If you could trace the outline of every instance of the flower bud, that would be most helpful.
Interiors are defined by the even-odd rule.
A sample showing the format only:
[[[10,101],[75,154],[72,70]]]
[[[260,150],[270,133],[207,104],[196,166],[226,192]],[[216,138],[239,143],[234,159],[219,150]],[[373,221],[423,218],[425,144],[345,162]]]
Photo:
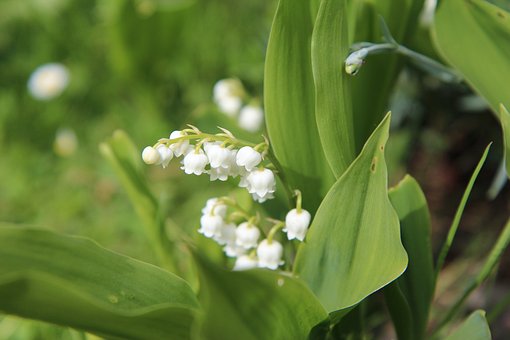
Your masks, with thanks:
[[[363,64],[365,59],[368,54],[367,48],[363,48],[359,50],[354,52],[353,52],[346,58],[345,63],[345,70],[347,74],[352,75],[356,75]]]
[[[257,248],[257,256],[259,260],[258,266],[264,268],[268,268],[274,270],[284,263],[282,260],[283,250],[283,246],[278,242],[274,240],[270,241],[266,239],[261,242]]]
[[[222,229],[225,223],[222,217],[218,215],[214,215],[206,214],[201,217],[200,222],[201,227],[198,232],[209,238],[219,237]]]
[[[35,99],[44,100],[48,100],[58,96],[63,92],[68,85],[70,77],[68,69],[64,65],[57,63],[50,63],[38,67],[31,75],[28,82],[28,89],[30,93]]]
[[[142,152],[142,158],[145,163],[150,165],[158,163],[160,160],[160,155],[158,151],[154,148],[151,146],[146,146]]]
[[[310,224],[311,216],[309,212],[303,209],[299,212],[295,209],[291,209],[287,214],[285,220],[285,228],[282,230],[287,233],[288,240],[297,239],[303,241],[305,237],[307,231]]]

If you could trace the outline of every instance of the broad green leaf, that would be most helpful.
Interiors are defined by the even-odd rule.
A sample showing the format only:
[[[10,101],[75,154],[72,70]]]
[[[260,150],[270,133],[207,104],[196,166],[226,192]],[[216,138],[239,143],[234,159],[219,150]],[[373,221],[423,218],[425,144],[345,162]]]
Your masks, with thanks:
[[[409,262],[407,270],[396,281],[412,309],[414,339],[424,339],[429,312],[434,290],[434,273],[430,234],[430,217],[426,199],[418,183],[413,177],[406,175],[402,181],[389,191],[389,198],[399,217],[401,229],[402,242],[409,256]]]
[[[486,1],[476,0],[451,0],[440,2],[435,18],[434,31],[434,37],[436,45],[443,57],[464,76],[467,82],[481,95],[488,101],[494,112],[498,112],[500,103],[510,108],[510,89],[507,84],[510,77],[510,43],[510,14]]]
[[[476,180],[487,157],[490,147],[492,144],[491,142],[486,148],[474,171],[466,188],[464,192],[451,225],[448,232],[446,239],[439,253],[435,269],[435,281],[437,281],[437,278],[447,256],[452,243],[454,239],[464,211],[466,205],[471,192]]]
[[[159,203],[150,190],[143,172],[144,165],[141,160],[140,149],[136,147],[124,131],[119,130],[114,132],[113,136],[100,145],[100,151],[110,164],[124,187],[145,229],[146,236],[151,243],[162,267],[183,277],[196,289],[198,282],[190,253],[182,251],[183,244],[179,242],[179,237],[170,240],[165,229],[165,225]],[[174,235],[180,231],[174,223]]]
[[[278,6],[272,27],[267,50],[265,69],[264,96],[267,127],[272,147],[276,156],[284,169],[287,180],[294,189],[300,189],[303,193],[304,206],[314,211],[333,181],[333,176],[328,166],[322,149],[315,119],[315,107],[314,85],[311,64],[311,42],[312,28],[310,2],[305,0],[280,0]]]
[[[322,0],[312,37],[312,62],[316,93],[315,106],[315,112],[318,129],[326,157],[335,176],[339,177],[352,162],[355,157],[355,142],[353,116],[351,104],[351,93],[349,84],[347,80],[348,75],[343,69],[343,61],[348,53],[349,45],[347,30],[347,17],[346,0]]]
[[[84,238],[59,235],[49,231],[38,229],[1,225],[0,230],[0,310],[7,313],[73,327],[112,338],[138,338],[151,339],[172,338],[185,339],[190,338],[190,330],[199,306],[197,299],[188,284],[180,278],[156,267],[109,251]]]
[[[510,178],[510,114],[504,105],[500,105],[500,116],[499,116],[502,127],[504,144],[504,149],[506,168],[506,173]]]
[[[395,83],[403,65],[403,59],[393,54],[382,54],[368,57],[366,63],[357,75],[349,78],[352,91],[352,103],[356,141],[356,151],[359,152],[374,129],[389,109],[389,100]],[[418,17],[424,0],[402,0],[396,1],[380,0],[362,1],[350,1],[349,5],[355,16],[349,16],[349,24],[350,44],[363,41],[374,42],[382,42],[382,33],[380,28],[379,15],[383,17],[395,39],[401,44],[406,45],[412,37],[418,23]],[[346,54],[343,59],[347,58]]]
[[[325,329],[320,325],[328,319],[328,315],[317,299],[303,283],[286,274],[267,270],[254,270],[239,272],[228,271],[218,267],[201,257],[197,257],[201,274],[201,287],[200,298],[205,310],[202,331],[204,338],[209,339],[241,339],[245,340],[268,339],[308,339],[309,334],[314,328],[314,333]]]
[[[485,316],[485,312],[481,310],[477,310],[470,315],[455,331],[445,338],[445,340],[490,340],[491,336],[490,330]]]
[[[300,246],[295,263],[295,273],[307,283],[329,312],[344,309],[354,305],[366,297],[400,276],[407,266],[407,255],[401,243],[398,216],[392,207],[387,195],[387,172],[384,155],[384,149],[389,133],[390,114],[388,114],[370,137],[361,153],[330,190],[321,204],[314,218],[305,243]]]

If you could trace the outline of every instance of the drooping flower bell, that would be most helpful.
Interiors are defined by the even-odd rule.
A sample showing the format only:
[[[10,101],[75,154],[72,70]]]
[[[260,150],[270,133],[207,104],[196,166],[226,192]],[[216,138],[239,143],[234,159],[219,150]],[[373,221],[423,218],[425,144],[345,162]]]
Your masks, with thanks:
[[[173,152],[176,157],[179,157],[185,154],[189,149],[189,144],[190,146],[189,140],[182,140],[171,144],[169,147]],[[183,132],[179,130],[175,130],[170,134],[169,138],[170,140],[175,139],[186,136],[186,133]]]
[[[203,215],[209,214],[214,215],[218,215],[222,217],[223,218],[225,218],[227,211],[227,205],[224,204],[219,201],[218,198],[212,198],[207,200],[205,207],[201,211]]]
[[[255,248],[257,245],[258,240],[260,236],[260,230],[254,225],[250,222],[244,222],[239,225],[236,230],[236,243],[237,245],[246,249]]]
[[[307,232],[308,228],[310,224],[311,216],[307,210],[303,209],[297,210],[299,209],[291,209],[287,214],[285,220],[285,228],[282,230],[287,233],[288,240],[297,239],[303,241]]]
[[[262,268],[266,268],[274,270],[284,263],[282,260],[283,251],[283,247],[278,241],[272,240],[264,239],[257,247],[258,266]]]
[[[205,214],[201,217],[200,222],[201,227],[198,232],[209,238],[216,238],[220,236],[225,223],[222,217],[218,215]]]
[[[247,188],[250,194],[252,194],[253,198],[260,203],[264,202],[268,199],[273,198],[273,194],[276,188],[276,184],[274,174],[271,170],[263,168],[265,169],[257,169],[250,172],[246,178]]]
[[[262,159],[262,155],[256,150],[249,146],[244,146],[237,152],[236,159],[236,164],[240,167],[244,167],[247,171],[251,171],[261,163]]]
[[[261,129],[264,121],[264,113],[261,107],[253,105],[247,105],[241,109],[239,116],[238,123],[241,128],[247,131],[254,133]]]
[[[158,162],[157,163],[158,165],[162,165],[163,168],[166,168],[173,157],[173,153],[171,149],[165,145],[160,145],[156,147],[156,149],[159,154],[160,158]]]
[[[191,174],[200,175],[205,172],[205,168],[209,161],[202,149],[196,149],[186,154],[182,162],[183,166],[180,168],[187,174]]]
[[[158,163],[160,160],[160,154],[155,148],[151,146],[146,146],[142,152],[142,158],[145,163],[150,165]]]

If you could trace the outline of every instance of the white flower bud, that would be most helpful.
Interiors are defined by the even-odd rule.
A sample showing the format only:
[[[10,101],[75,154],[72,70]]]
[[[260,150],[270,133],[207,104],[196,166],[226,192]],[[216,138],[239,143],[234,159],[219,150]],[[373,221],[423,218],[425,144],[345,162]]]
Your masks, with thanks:
[[[251,147],[247,146],[243,146],[237,153],[236,158],[236,164],[240,167],[244,167],[247,171],[251,171],[261,163],[262,159],[262,155]]]
[[[353,52],[346,58],[345,63],[345,70],[347,74],[352,75],[356,75],[359,70],[363,64],[365,59],[368,54],[367,48],[363,48],[359,50],[354,52]]]
[[[303,241],[307,232],[311,220],[311,216],[309,212],[301,208],[301,212],[298,212],[297,209],[291,209],[287,214],[285,220],[285,228],[282,230],[287,233],[288,240],[297,239]]]
[[[158,151],[154,148],[151,146],[146,146],[142,152],[142,158],[145,163],[150,165],[158,163],[160,160],[160,155]]]
[[[183,166],[181,167],[185,172],[187,174],[192,174],[199,175],[205,172],[205,168],[209,161],[203,150],[199,149],[198,151],[196,150],[189,152],[184,158],[182,162]]]
[[[54,141],[53,148],[56,154],[62,157],[68,157],[74,154],[78,147],[78,139],[73,129],[68,128],[64,128],[58,130]]]
[[[160,158],[158,162],[157,163],[158,165],[162,165],[163,168],[166,168],[173,157],[173,153],[171,149],[165,145],[159,145],[156,149],[160,156]]]
[[[169,147],[173,152],[176,157],[179,157],[186,154],[189,149],[188,150],[189,144],[189,140],[183,140],[178,142],[172,143]],[[175,130],[170,134],[169,138],[170,140],[185,136],[187,134],[179,130]]]
[[[235,264],[233,268],[233,270],[237,271],[241,271],[246,270],[257,268],[258,264],[258,259],[254,256],[246,255],[242,255],[237,258]]]
[[[265,169],[256,169],[249,173],[246,179],[248,184],[247,188],[250,194],[255,194],[254,198],[261,202],[265,201],[267,199],[272,198],[272,193],[274,193],[276,185],[274,174],[271,170],[263,168]]]
[[[227,211],[227,206],[224,204],[218,203],[218,198],[210,198],[212,199],[208,199],[205,206],[202,210],[202,214],[204,215],[209,214],[214,215],[218,215],[224,218],[225,218]]]
[[[205,151],[209,159],[210,166],[213,168],[219,168],[219,167],[227,169],[230,167],[231,151],[228,149],[220,145],[212,144],[214,145],[208,145]]]
[[[274,270],[284,263],[282,260],[283,250],[283,246],[278,242],[273,239],[270,243],[266,238],[258,245],[257,250],[257,256],[259,260],[258,266],[262,268],[268,268]]]
[[[264,119],[264,114],[263,110],[259,106],[247,105],[241,109],[238,122],[239,126],[240,127],[245,130],[254,133],[260,130],[262,127]]]
[[[260,236],[260,230],[254,225],[248,222],[244,222],[239,225],[236,230],[236,245],[248,249],[253,248],[257,246],[257,242]]]
[[[206,214],[201,217],[200,222],[201,227],[198,232],[209,238],[214,238],[219,237],[222,229],[225,223],[222,217],[218,215],[214,215]]]
[[[244,94],[244,89],[242,83],[238,79],[232,78],[228,78],[226,79],[222,79],[217,82],[214,86],[213,91],[213,98],[215,102],[216,102],[226,97],[240,97]]]
[[[28,89],[30,93],[35,99],[44,100],[48,100],[58,96],[63,92],[68,85],[70,77],[68,69],[64,65],[57,63],[51,63],[49,64],[41,65],[32,73],[28,81]]]

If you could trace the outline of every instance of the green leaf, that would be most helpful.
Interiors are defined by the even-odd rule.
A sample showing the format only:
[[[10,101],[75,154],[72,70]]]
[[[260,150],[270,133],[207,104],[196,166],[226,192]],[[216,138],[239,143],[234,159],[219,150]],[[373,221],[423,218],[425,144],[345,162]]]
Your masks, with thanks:
[[[312,37],[312,62],[316,93],[315,115],[319,133],[327,160],[335,176],[339,177],[355,159],[355,141],[350,87],[347,79],[348,75],[343,69],[343,61],[349,50],[349,44],[347,30],[347,16],[346,1],[330,0],[322,0]]]
[[[285,174],[290,186],[303,192],[304,207],[313,211],[317,208],[323,195],[326,193],[333,181],[333,176],[328,166],[322,149],[315,119],[315,107],[314,85],[311,64],[311,41],[312,27],[310,2],[305,0],[280,0],[278,6],[272,27],[267,50],[265,69],[264,94],[267,129],[275,155],[285,170]]]
[[[217,267],[202,257],[197,256],[197,260],[201,274],[201,288],[200,297],[205,310],[205,317],[203,321],[202,330],[204,337],[211,339],[241,339],[245,340],[268,339],[307,339],[310,333],[315,326],[314,333],[327,330],[327,323],[321,324],[328,319],[328,315],[317,299],[303,283],[286,274],[273,271],[259,269],[240,272],[228,271]]]
[[[193,321],[198,310],[199,304],[192,290],[185,281],[170,273],[148,264],[111,252],[84,238],[59,235],[45,230],[6,225],[1,225],[0,230],[0,310],[4,312],[77,328],[108,337],[153,339],[170,338],[188,339]]]
[[[504,105],[500,105],[500,112],[499,116],[502,127],[503,134],[504,148],[505,159],[506,167],[506,173],[510,178],[510,114]]]
[[[316,213],[305,243],[300,246],[295,263],[295,273],[307,283],[329,312],[344,309],[354,305],[366,297],[400,276],[407,266],[407,256],[401,243],[398,216],[390,204],[387,194],[387,172],[384,155],[384,149],[389,133],[390,114],[388,114],[374,132],[357,158],[330,190]]]
[[[492,144],[491,142],[486,148],[474,171],[466,188],[464,192],[451,225],[448,232],[447,237],[441,249],[436,263],[435,272],[435,281],[437,281],[437,278],[447,256],[452,243],[454,239],[467,202],[475,182],[487,157],[490,147]]]
[[[510,67],[508,63],[510,59],[510,14],[486,1],[476,0],[451,0],[441,2],[436,13],[434,28],[434,38],[436,45],[443,57],[463,75],[468,83],[481,95],[488,101],[494,112],[498,112],[500,103],[510,108],[510,89],[507,85],[510,74]]]
[[[403,244],[409,256],[409,265],[404,274],[396,281],[412,309],[413,327],[413,339],[424,339],[429,311],[433,296],[434,288],[434,273],[430,234],[430,220],[429,211],[425,197],[418,183],[413,177],[406,175],[402,181],[389,191],[389,198],[399,217]]]
[[[485,312],[481,310],[477,310],[470,315],[455,331],[445,338],[445,340],[463,340],[467,339],[472,340],[491,340],[491,335],[490,330],[485,317]]]

